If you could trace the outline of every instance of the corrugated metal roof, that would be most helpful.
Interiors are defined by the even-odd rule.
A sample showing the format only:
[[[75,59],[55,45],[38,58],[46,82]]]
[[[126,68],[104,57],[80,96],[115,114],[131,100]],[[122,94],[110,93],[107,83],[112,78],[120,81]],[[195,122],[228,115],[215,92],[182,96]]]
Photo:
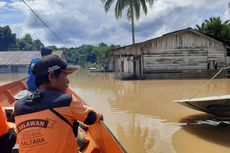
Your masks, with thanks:
[[[1,52],[0,50],[0,65],[26,65],[30,64],[31,59],[36,56],[39,56],[40,55],[40,51],[5,51]],[[58,55],[58,56],[62,57],[63,51],[53,51],[52,54]]]

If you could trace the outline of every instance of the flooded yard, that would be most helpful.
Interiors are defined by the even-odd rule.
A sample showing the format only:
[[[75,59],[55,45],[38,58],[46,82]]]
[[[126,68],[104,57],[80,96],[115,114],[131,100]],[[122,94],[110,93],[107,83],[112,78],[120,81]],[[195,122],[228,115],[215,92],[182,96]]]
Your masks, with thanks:
[[[74,74],[69,77],[70,81],[70,87],[86,101],[92,107],[104,115],[104,121],[107,125],[120,141],[129,153],[221,153],[226,153],[230,152],[230,129],[229,120],[225,119],[225,124],[220,119],[202,112],[196,111],[173,102],[175,100],[189,98],[202,86],[202,90],[194,97],[212,96],[230,94],[230,80],[226,79],[221,79],[213,80],[209,85],[204,86],[208,80],[146,80],[124,81],[113,79],[113,73],[93,73],[81,71]],[[0,74],[1,84],[14,80],[21,78],[26,75],[6,75]]]

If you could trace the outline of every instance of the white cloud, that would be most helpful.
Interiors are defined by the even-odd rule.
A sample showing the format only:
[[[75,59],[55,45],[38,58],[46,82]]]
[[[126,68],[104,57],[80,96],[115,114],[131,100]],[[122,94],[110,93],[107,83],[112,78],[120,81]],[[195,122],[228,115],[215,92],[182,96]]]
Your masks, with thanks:
[[[171,32],[170,29],[168,29],[165,25],[163,26],[154,33],[151,37],[154,38],[162,36],[162,34],[168,33]]]
[[[5,2],[0,2],[0,9],[6,8],[5,7],[7,3]]]
[[[95,45],[104,42],[110,44],[114,44],[127,45],[131,44],[131,27],[129,22],[126,17],[126,12],[124,12],[123,17],[118,20],[115,18],[113,8],[106,13],[100,0],[99,1],[91,0],[64,0],[34,0],[32,1],[26,1],[33,9],[45,22],[53,30],[70,46],[78,46],[86,43]],[[143,13],[139,20],[135,22],[136,34],[136,41],[138,42],[147,40],[165,33],[190,27],[194,27],[202,22],[206,19],[212,16],[220,16],[224,19],[228,19],[229,15],[228,0],[201,0],[197,1],[191,0],[157,0],[153,5],[153,7],[148,9],[148,14],[146,17]],[[22,2],[15,1],[7,5],[19,11],[20,10],[20,16],[24,16],[22,21],[10,25],[14,32],[16,32],[18,36],[22,36],[26,33],[29,33],[35,39],[39,39],[46,45],[53,45],[64,46],[29,10]],[[4,5],[0,1],[0,7]]]

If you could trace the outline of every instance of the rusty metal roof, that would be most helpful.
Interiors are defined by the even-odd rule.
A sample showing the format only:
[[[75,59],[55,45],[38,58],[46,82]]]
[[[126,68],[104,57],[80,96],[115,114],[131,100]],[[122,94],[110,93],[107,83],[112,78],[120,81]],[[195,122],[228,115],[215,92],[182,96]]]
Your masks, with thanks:
[[[40,51],[0,51],[0,65],[26,65],[30,64],[30,62],[32,58],[40,55]],[[54,51],[51,53],[57,55],[61,57],[63,56],[63,51]]]

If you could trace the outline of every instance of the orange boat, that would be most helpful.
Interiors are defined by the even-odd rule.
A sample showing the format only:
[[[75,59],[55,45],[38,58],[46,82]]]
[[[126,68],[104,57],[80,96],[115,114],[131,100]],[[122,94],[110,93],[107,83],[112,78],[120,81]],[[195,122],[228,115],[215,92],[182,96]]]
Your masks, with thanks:
[[[84,153],[127,153],[127,152],[108,128],[102,121],[93,125],[87,126],[88,128],[86,132],[86,138],[90,141],[82,151]],[[9,114],[13,108],[16,99],[15,98],[16,95],[23,90],[27,89],[27,85],[26,84],[23,80],[18,80],[20,81],[17,81],[0,86],[0,101],[6,112],[6,116],[7,114],[10,116]],[[68,91],[75,95],[75,93],[71,90]]]

